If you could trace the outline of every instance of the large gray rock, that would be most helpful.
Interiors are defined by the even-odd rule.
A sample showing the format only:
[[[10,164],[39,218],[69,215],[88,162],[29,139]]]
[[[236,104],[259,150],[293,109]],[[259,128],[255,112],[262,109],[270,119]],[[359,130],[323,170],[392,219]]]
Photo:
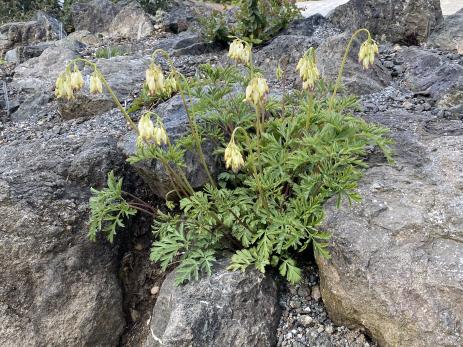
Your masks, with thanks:
[[[424,112],[411,113],[407,111],[390,109],[384,112],[374,111],[366,119],[392,128],[392,135],[396,142],[395,166],[387,165],[380,158],[372,157],[371,166],[360,183],[359,192],[363,198],[361,203],[336,209],[333,203],[327,207],[326,228],[332,233],[331,248],[332,258],[328,260],[317,257],[320,273],[322,297],[331,319],[337,323],[354,327],[363,326],[381,346],[433,347],[438,346],[463,346],[463,207],[463,128],[460,121],[438,117],[431,119]]]
[[[92,33],[106,32],[108,31],[113,20],[120,10],[119,7],[109,0],[93,0],[89,2],[77,2],[72,5],[71,10],[71,15],[72,23],[76,31],[77,30],[86,30]]]
[[[7,51],[19,46],[29,45],[44,41],[60,39],[66,35],[62,28],[59,21],[52,17],[40,11],[39,11],[36,17],[36,20],[27,22],[18,22],[8,23],[0,26],[0,57],[4,55]]]
[[[150,63],[149,59],[130,56],[118,56],[110,59],[98,59],[96,63],[98,67],[103,74],[118,98],[123,103],[130,97],[132,92],[140,89],[145,76],[145,71]],[[85,76],[86,82],[85,87],[76,94],[76,98],[72,100],[59,100],[59,110],[62,117],[68,119],[90,116],[101,114],[115,107],[113,100],[105,88],[103,94],[99,95],[90,94],[89,89],[89,78]],[[90,76],[91,71],[88,67],[83,70],[83,75]],[[66,65],[63,65],[62,71]]]
[[[64,71],[67,63],[74,58],[78,56],[74,51],[63,47],[50,46],[44,50],[42,54],[38,57],[30,59],[15,68],[13,79],[9,86],[18,93],[17,99],[20,103],[19,109],[12,115],[12,119],[19,121],[25,120],[43,112],[47,112],[44,107],[52,97],[56,79],[60,73]]]
[[[39,91],[44,90],[48,92],[53,91],[56,79],[57,79],[58,75],[64,71],[67,63],[78,56],[74,51],[67,48],[50,46],[50,47],[45,49],[42,54],[38,57],[30,59],[22,64],[17,66],[15,69],[13,81],[12,83],[14,87],[23,91]]]
[[[431,46],[437,47],[441,49],[456,51],[461,54],[463,54],[463,9],[459,10],[456,14],[444,17],[444,21],[439,27],[439,28],[432,33],[428,41]]]
[[[117,113],[83,123],[64,123],[53,126],[24,123],[19,126],[11,125],[3,129],[0,150],[0,253],[0,346],[117,346],[124,326],[124,317],[122,309],[122,296],[117,277],[117,254],[103,243],[93,243],[86,238],[87,230],[89,187],[100,187],[104,185],[107,172],[125,165],[116,145],[115,137],[126,131],[125,125]]]
[[[176,95],[167,101],[157,106],[154,112],[160,116],[164,124],[171,143],[175,143],[179,139],[190,132],[189,122],[180,96]],[[164,198],[167,193],[173,189],[169,178],[161,162],[154,161],[145,161],[135,164],[135,168],[153,192],[159,197]],[[184,170],[185,176],[189,181],[193,188],[199,188],[209,181],[204,168],[201,164],[198,156],[195,151],[186,151],[184,159],[186,166]],[[216,149],[213,144],[208,141],[204,141],[202,148],[210,171],[213,176],[219,172],[220,159],[216,156],[212,152]],[[118,144],[127,158],[136,152],[136,133],[129,133]]]
[[[405,70],[404,79],[404,84],[412,91],[418,93],[428,93],[432,99],[434,99],[438,107],[449,111],[453,113],[457,116],[463,114],[463,66],[456,60],[450,60],[446,55],[442,55],[438,52],[430,50],[425,50],[415,47],[400,49],[395,58],[397,62],[401,63]]]
[[[360,41],[356,40],[353,45],[346,63],[343,74],[342,83],[346,88],[349,93],[360,94],[370,94],[382,90],[391,83],[391,76],[389,71],[384,67],[377,57],[373,66],[366,70],[363,68],[362,64],[358,62],[358,54],[360,47]],[[317,50],[317,65],[324,79],[330,81],[335,82],[337,78],[346,47],[350,38],[349,34],[344,33],[329,38],[320,45]]]
[[[39,57],[47,48],[51,47],[51,43],[39,43],[39,44],[23,46],[18,46],[13,49],[6,52],[4,59],[8,62],[17,64],[25,62],[29,59]]]
[[[344,30],[349,30],[353,31],[364,27],[368,29],[381,40],[387,40],[393,42],[407,43],[424,42],[428,37],[431,31],[441,22],[443,18],[439,0],[352,0],[345,4],[340,6],[333,11],[329,16],[330,20]]]
[[[299,86],[301,82],[298,73],[295,69],[299,60],[310,47],[317,47],[331,36],[341,32],[336,28],[323,17],[319,15],[316,15],[311,17],[302,19],[298,19],[291,23],[287,29],[280,35],[274,38],[267,44],[260,48],[256,48],[254,56],[255,64],[262,68],[266,78],[272,84],[276,84],[277,82],[275,73],[278,65],[286,69],[286,78],[285,82],[286,86],[295,87]]]
[[[207,278],[203,278],[198,281],[189,283],[181,287],[175,287],[175,272],[169,274],[163,284],[154,309],[150,325],[151,334],[148,334],[144,347],[162,346],[171,347],[195,346],[200,347],[231,346],[272,346],[276,344],[276,331],[280,316],[276,284],[270,276],[266,276],[254,269],[244,273],[238,272],[230,272],[226,270],[227,261],[221,261],[215,265],[213,276]]]
[[[135,39],[140,39],[153,34],[154,28],[149,17],[145,13],[145,12],[138,3],[133,2],[122,8],[120,12],[114,18],[109,28],[111,36]]]

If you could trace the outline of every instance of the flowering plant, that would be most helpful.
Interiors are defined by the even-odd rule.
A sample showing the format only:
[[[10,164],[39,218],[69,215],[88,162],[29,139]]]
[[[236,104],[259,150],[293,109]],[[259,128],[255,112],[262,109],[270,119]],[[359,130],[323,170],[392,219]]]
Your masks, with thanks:
[[[390,160],[389,140],[384,136],[388,131],[349,114],[348,110],[356,105],[355,99],[336,97],[340,81],[339,77],[333,91],[327,90],[321,82],[316,62],[316,51],[310,48],[297,65],[303,88],[277,98],[273,97],[266,80],[253,65],[251,45],[237,38],[230,46],[229,57],[242,68],[202,66],[200,75],[189,81],[177,71],[164,51],[156,51],[153,55],[153,62],[146,72],[146,85],[152,95],[164,94],[168,86],[181,95],[190,125],[189,137],[210,180],[202,190],[195,191],[185,176],[183,158],[185,150],[181,143],[171,144],[160,117],[153,122],[151,113],[144,114],[134,128],[138,135],[136,154],[128,160],[132,163],[144,160],[160,160],[169,176],[171,185],[165,204],[171,211],[156,209],[130,194],[121,191],[121,183],[111,174],[108,179],[108,188],[95,192],[90,201],[92,211],[90,235],[93,239],[98,231],[103,231],[111,241],[118,226],[123,225],[123,219],[139,211],[153,216],[153,231],[156,237],[151,252],[151,260],[159,262],[164,270],[172,263],[178,263],[177,284],[197,278],[201,272],[211,273],[216,254],[225,250],[234,252],[229,266],[229,270],[244,270],[251,265],[263,272],[270,266],[275,267],[292,283],[299,281],[301,272],[293,255],[310,247],[321,256],[330,257],[327,248],[330,234],[320,228],[324,215],[324,203],[334,197],[339,207],[342,199],[352,202],[358,201],[357,184],[366,165],[364,159],[370,146],[378,146]],[[225,171],[216,177],[212,177],[201,150],[205,134],[224,157]],[[57,81],[57,96],[69,98],[82,82],[77,74],[73,79],[70,67]],[[369,67],[378,51],[368,32],[368,39],[362,47],[359,58],[365,67]],[[169,77],[165,78],[162,69],[154,62],[159,54],[168,60],[170,68]],[[108,85],[95,66],[95,78]],[[186,101],[186,94],[198,101],[190,107]],[[281,79],[285,74],[279,66],[277,74]],[[341,76],[345,60],[340,69]]]

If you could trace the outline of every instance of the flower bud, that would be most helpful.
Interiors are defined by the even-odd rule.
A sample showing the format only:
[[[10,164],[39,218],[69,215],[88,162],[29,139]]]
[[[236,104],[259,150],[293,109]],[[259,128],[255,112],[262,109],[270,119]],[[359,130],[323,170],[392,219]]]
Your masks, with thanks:
[[[156,127],[154,128],[153,133],[153,138],[156,144],[159,145],[164,145],[168,143],[168,139],[166,130],[165,129],[162,125],[158,123]]]
[[[169,76],[165,81],[165,89],[166,93],[170,96],[170,95],[178,90],[178,87],[177,82],[174,76]]]
[[[159,65],[156,65],[152,63],[146,71],[146,84],[148,87],[150,96],[155,96],[161,94],[165,92],[165,85],[164,76],[162,70]]]
[[[81,73],[75,64],[74,69],[74,70],[71,74],[70,80],[71,86],[74,91],[77,91],[83,88],[84,84],[84,80]]]
[[[94,72],[90,78],[90,93],[95,94],[99,94],[103,92],[103,88],[101,78],[100,80],[99,76],[95,73]]]
[[[154,125],[150,118],[150,114],[146,112],[140,119],[138,123],[138,127],[139,137],[140,140],[148,141],[154,138]]]
[[[237,145],[235,143],[234,138],[233,136],[226,148],[225,151],[224,157],[227,169],[231,168],[234,173],[238,172],[244,165],[244,160]]]
[[[247,86],[246,91],[246,96],[245,101],[247,101],[255,106],[260,105],[264,103],[269,92],[269,88],[265,79],[261,77],[254,77]]]

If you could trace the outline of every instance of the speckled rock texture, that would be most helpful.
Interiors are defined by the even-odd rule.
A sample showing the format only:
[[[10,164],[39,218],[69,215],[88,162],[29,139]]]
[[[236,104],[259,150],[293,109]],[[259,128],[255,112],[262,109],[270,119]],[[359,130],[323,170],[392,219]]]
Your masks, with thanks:
[[[463,9],[454,14],[444,17],[444,20],[438,28],[431,35],[428,41],[429,45],[442,49],[456,51],[461,54],[463,54]]]
[[[349,93],[357,95],[369,94],[380,91],[391,83],[391,76],[389,71],[382,65],[381,61],[376,60],[372,67],[367,70],[363,69],[362,65],[358,61],[358,54],[362,40],[355,40],[346,62],[342,80],[343,85]],[[334,83],[338,76],[340,65],[351,36],[348,32],[327,38],[317,49],[317,65],[321,74],[325,79]]]
[[[347,3],[338,7],[329,15],[329,19],[335,24],[345,30],[355,31],[360,28],[366,28],[370,30],[374,36],[382,40],[386,40],[394,43],[421,42],[425,42],[432,30],[438,26],[443,18],[439,0],[352,0]]]
[[[231,272],[225,269],[229,261],[223,260],[215,265],[213,276],[175,288],[175,272],[169,274],[163,284],[154,309],[150,325],[151,331],[144,345],[146,347],[164,346],[169,347],[213,347],[217,346],[244,347],[250,346],[263,347],[276,345],[276,332],[280,316],[277,294],[277,286],[271,276],[265,276],[254,269],[244,273],[238,272]]]
[[[93,243],[86,238],[87,230],[89,187],[99,188],[104,185],[108,171],[125,165],[116,145],[116,137],[127,130],[119,114],[113,113],[85,122],[69,122],[60,124],[51,120],[45,123],[41,122],[9,123],[0,134],[0,264],[0,346],[117,346],[125,323],[122,307],[122,294],[117,276],[118,254],[103,242]]]
[[[408,346],[412,347],[461,346],[463,342],[463,132],[461,118],[448,110],[431,109],[429,103],[439,104],[439,97],[432,92],[435,83],[430,83],[431,93],[419,93],[390,88],[369,97],[365,104],[376,104],[373,108],[367,107],[362,115],[366,120],[388,126],[395,141],[395,165],[387,165],[380,156],[373,155],[369,158],[370,166],[360,184],[359,192],[364,199],[361,203],[337,209],[331,204],[327,209],[326,229],[332,232],[331,251],[333,257],[329,260],[318,258],[322,297],[331,319],[338,324],[345,324],[351,327],[363,326],[381,346]],[[447,65],[414,60],[409,63],[399,83],[412,87],[411,74],[421,74],[421,81],[439,79],[445,66],[458,62],[442,55],[441,59],[448,59]],[[427,73],[412,68],[413,64],[425,64]],[[432,50],[421,53],[432,55]]]

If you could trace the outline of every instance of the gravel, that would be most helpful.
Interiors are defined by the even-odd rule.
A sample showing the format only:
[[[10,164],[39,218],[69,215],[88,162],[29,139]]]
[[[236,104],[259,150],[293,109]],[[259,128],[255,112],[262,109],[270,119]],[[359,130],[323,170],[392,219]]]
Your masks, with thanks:
[[[305,346],[330,347],[371,347],[377,345],[370,341],[363,331],[358,329],[352,330],[344,326],[336,326],[329,318],[322,301],[319,286],[318,268],[313,264],[308,264],[305,268],[302,281],[298,284],[294,286],[287,284],[282,287],[280,298],[280,304],[282,308],[282,315],[277,333],[278,340],[277,347],[301,347]]]

